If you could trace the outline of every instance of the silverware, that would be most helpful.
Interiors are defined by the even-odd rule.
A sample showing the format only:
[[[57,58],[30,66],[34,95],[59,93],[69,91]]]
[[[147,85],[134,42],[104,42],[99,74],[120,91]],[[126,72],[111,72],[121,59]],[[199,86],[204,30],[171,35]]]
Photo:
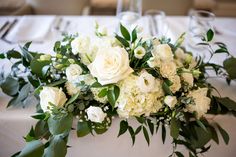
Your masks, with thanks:
[[[10,44],[12,44],[12,42],[7,40],[7,39],[4,38],[8,35],[8,34],[18,21],[17,19],[14,19],[12,23],[9,24],[7,29],[5,31],[1,36],[0,39]]]
[[[0,28],[0,32],[4,30],[9,23],[9,21],[6,21],[2,27]]]

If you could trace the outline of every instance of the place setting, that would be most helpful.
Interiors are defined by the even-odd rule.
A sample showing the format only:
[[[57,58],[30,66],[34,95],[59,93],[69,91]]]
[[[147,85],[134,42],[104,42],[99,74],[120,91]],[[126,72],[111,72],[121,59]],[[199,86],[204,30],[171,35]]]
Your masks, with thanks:
[[[117,0],[108,3],[106,0],[98,2],[92,0],[86,1],[80,0],[76,2],[69,0],[68,6],[53,0],[42,3],[29,0],[24,3],[26,8],[7,13],[8,9],[4,8],[4,15],[0,16],[0,136],[1,146],[0,156],[25,157],[91,157],[122,156],[139,157],[143,156],[180,157],[219,156],[234,157],[235,153],[236,137],[235,131],[236,113],[236,72],[235,31],[236,17],[235,11],[223,12],[219,11],[219,6],[225,6],[216,0],[206,8],[205,2],[194,1],[190,3],[181,1],[175,2],[165,2],[146,0]]]

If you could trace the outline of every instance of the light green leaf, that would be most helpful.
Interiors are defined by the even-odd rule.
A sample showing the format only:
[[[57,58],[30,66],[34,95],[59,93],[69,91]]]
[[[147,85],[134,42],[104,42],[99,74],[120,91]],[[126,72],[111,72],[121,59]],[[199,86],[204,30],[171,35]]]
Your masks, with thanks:
[[[127,121],[123,120],[120,122],[120,128],[119,132],[118,137],[126,132],[128,128],[128,124]]]
[[[147,131],[147,130],[143,125],[142,129],[143,127],[143,133],[147,143],[148,143],[149,146],[150,142],[149,135]]]
[[[50,84],[47,84],[47,86],[52,87],[57,86],[66,82],[66,79],[61,79],[61,80],[54,82]]]
[[[42,157],[42,156],[44,152],[44,146],[42,142],[38,140],[33,140],[35,141],[28,142],[21,152],[18,157]]]
[[[73,115],[69,113],[68,114],[61,117],[57,117],[56,115],[51,115],[48,120],[48,122],[49,130],[52,135],[56,135],[68,132],[71,130],[73,119]]]
[[[78,122],[77,127],[77,135],[78,137],[82,137],[85,136],[91,132],[88,122]]]
[[[107,88],[102,89],[98,94],[98,97],[101,98],[106,96],[108,91],[107,92]]]
[[[120,25],[120,29],[121,33],[125,39],[129,41],[130,39],[130,35],[128,30],[121,24]]]

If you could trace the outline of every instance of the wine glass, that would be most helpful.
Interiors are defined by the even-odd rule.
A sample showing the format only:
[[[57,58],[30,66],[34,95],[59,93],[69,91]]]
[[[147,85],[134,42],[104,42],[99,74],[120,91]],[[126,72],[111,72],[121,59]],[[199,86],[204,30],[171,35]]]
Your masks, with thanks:
[[[198,10],[194,11],[191,11],[189,15],[189,23],[187,36],[188,36],[187,46],[197,49],[202,48],[197,45],[197,44],[201,42],[202,42],[202,37],[205,36],[205,35],[209,29],[212,29],[213,31],[213,23],[215,19],[215,15],[212,13],[208,11]]]
[[[117,5],[117,17],[119,18],[120,22],[121,23],[129,29],[132,28],[139,18],[141,17],[142,13],[142,0],[118,0]]]
[[[148,19],[150,34],[152,36],[156,36],[161,37],[165,35],[166,35],[168,28],[168,26],[166,20],[166,15],[164,11],[160,10],[149,10],[145,12],[145,15]]]

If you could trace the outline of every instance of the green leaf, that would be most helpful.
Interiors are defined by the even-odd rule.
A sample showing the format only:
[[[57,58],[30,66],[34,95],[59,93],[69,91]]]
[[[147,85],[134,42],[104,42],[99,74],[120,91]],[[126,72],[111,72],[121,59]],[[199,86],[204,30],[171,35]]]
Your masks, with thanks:
[[[78,122],[77,127],[77,135],[78,137],[82,137],[85,136],[91,132],[88,122]]]
[[[120,123],[120,128],[119,132],[118,137],[126,132],[128,128],[128,122],[124,120],[123,119]]]
[[[166,129],[164,124],[162,124],[162,137],[163,145],[165,143],[166,135]]]
[[[36,123],[34,133],[35,131],[35,136],[38,138],[42,138],[42,137],[46,139],[48,139],[51,134],[50,134],[47,122],[43,120],[41,120]]]
[[[174,153],[178,156],[176,157],[184,157],[184,155],[180,152],[177,151],[177,152]]]
[[[219,98],[221,97],[215,97],[218,102],[219,102],[229,110],[234,111],[236,111],[236,102],[227,97]]]
[[[135,133],[132,127],[130,126],[129,125],[128,130],[131,136],[132,142],[133,146],[134,145],[135,141]]]
[[[147,120],[149,128],[149,129],[152,135],[154,134],[154,125],[150,119]]]
[[[208,132],[207,128],[205,126],[200,120],[196,120],[197,124],[204,130],[207,132]]]
[[[78,93],[73,95],[67,102],[65,105],[66,106],[73,103],[78,97],[80,94],[80,92],[78,92]]]
[[[44,120],[46,116],[45,113],[37,113],[36,115],[30,116],[35,119]]]
[[[212,135],[212,139],[218,144],[219,144],[219,139],[216,131],[214,127],[210,127],[211,135]]]
[[[18,80],[17,80],[14,78],[10,76],[9,75],[1,85],[2,91],[6,94],[12,96],[16,95],[17,94],[19,89],[19,85]]]
[[[28,142],[21,152],[18,157],[42,157],[42,156],[44,152],[44,146],[42,142],[38,140],[33,140],[35,141]]]
[[[34,140],[36,140],[35,135],[34,129],[32,125],[31,128],[30,132],[24,137],[24,138],[26,142],[30,142]]]
[[[71,130],[73,119],[73,115],[68,113],[69,114],[65,115],[59,117],[55,115],[51,115],[48,120],[48,122],[49,130],[52,135],[56,135],[68,132]]]
[[[2,53],[0,53],[0,59],[4,59],[5,57],[6,56]]]
[[[236,58],[232,57],[230,58],[229,58],[225,60],[224,59],[223,65],[225,69],[229,75],[230,78],[232,79],[236,79],[236,69],[235,71],[236,63]]]
[[[190,151],[189,153],[189,157],[195,157]]]
[[[142,129],[143,127],[143,132],[145,139],[149,146],[150,142],[149,135],[146,128],[143,126]]]
[[[94,82],[91,86],[91,88],[99,88],[104,87],[98,82]]]
[[[163,82],[162,87],[162,88],[164,91],[166,95],[173,95],[169,87],[166,82]]]
[[[108,91],[107,92],[107,88],[102,89],[98,94],[98,97],[101,98],[106,96]]]
[[[115,86],[112,87],[114,88],[109,89],[107,95],[108,100],[112,107],[112,109],[114,109],[116,100],[118,99],[120,91],[119,87]]]
[[[57,86],[66,82],[68,80],[64,79],[61,79],[61,80],[54,82],[50,84],[47,84],[47,86],[52,87]]]
[[[29,63],[31,62],[33,58],[32,54],[28,51],[28,49],[32,42],[28,42],[22,47],[21,45],[20,48],[21,49],[24,59],[25,57],[25,61]]]
[[[8,50],[10,51],[6,52],[8,60],[9,59],[14,58],[14,59],[18,59],[21,58],[21,54],[17,51],[16,52],[13,48],[13,50]]]
[[[120,36],[118,35],[116,35],[115,38],[125,47],[129,47],[129,42]]]
[[[222,136],[224,141],[227,146],[229,142],[229,136],[227,132],[219,125],[217,123],[217,126],[221,135]]]
[[[137,31],[135,27],[132,32],[132,43],[134,43],[136,41],[137,37]]]
[[[214,37],[214,33],[212,29],[209,29],[207,32],[207,40],[208,42],[212,41],[213,37]]]
[[[180,123],[177,119],[173,117],[171,120],[170,125],[170,134],[173,138],[177,139],[179,135]]]
[[[121,33],[125,39],[129,41],[130,39],[130,35],[128,30],[121,24],[120,25],[120,29]]]
[[[49,145],[45,150],[44,156],[42,157],[65,157],[67,152],[67,149],[66,142],[63,138],[62,135],[56,135],[54,136],[53,136],[49,143]]]
[[[229,54],[228,50],[224,48],[219,48],[221,49],[217,49],[214,53],[224,53]]]
[[[135,135],[136,135],[141,131],[142,127],[142,125],[140,125],[135,131]]]
[[[146,123],[146,121],[145,117],[139,117],[137,116],[135,117],[137,121],[141,124]]]
[[[51,62],[52,61],[44,60],[45,61],[39,60],[39,59],[42,54],[38,54],[35,58],[34,57],[30,63],[30,66],[32,73],[36,74],[38,77],[44,78],[47,71],[48,71],[49,67],[48,67]],[[46,66],[47,66],[47,68],[43,68]]]

